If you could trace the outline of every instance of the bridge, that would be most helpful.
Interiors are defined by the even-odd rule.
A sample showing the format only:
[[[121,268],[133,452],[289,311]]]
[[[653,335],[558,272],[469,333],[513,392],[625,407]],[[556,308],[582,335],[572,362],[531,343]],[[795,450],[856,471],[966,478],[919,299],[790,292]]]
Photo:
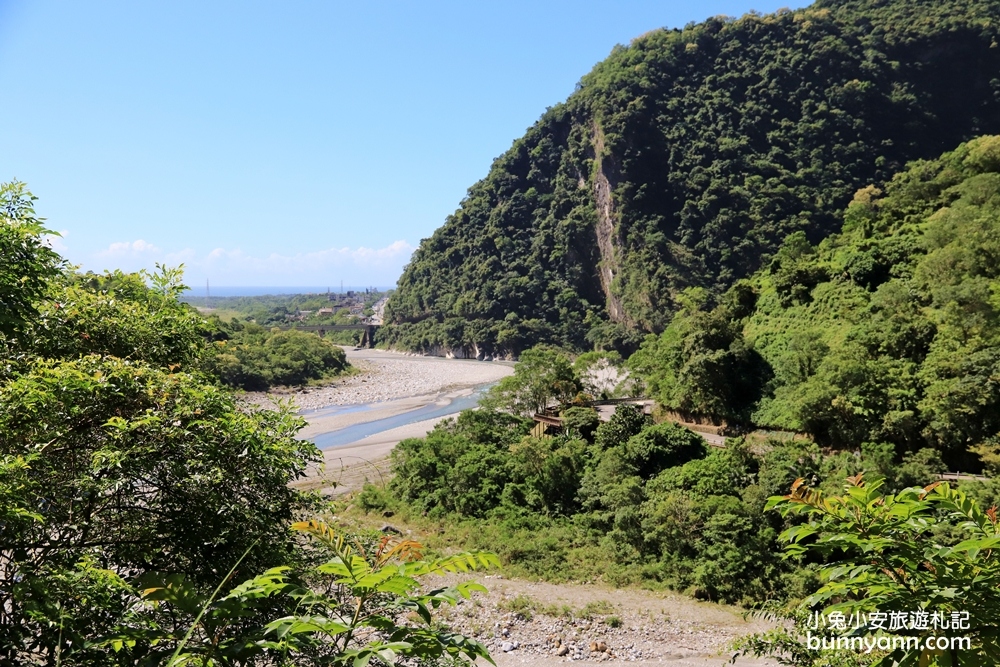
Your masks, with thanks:
[[[320,337],[324,337],[328,331],[362,330],[363,334],[359,343],[359,347],[366,347],[370,348],[374,347],[375,341],[375,333],[379,325],[372,324],[356,323],[358,324],[336,325],[304,325],[300,326],[286,325],[276,327],[281,330],[293,330],[317,333]]]

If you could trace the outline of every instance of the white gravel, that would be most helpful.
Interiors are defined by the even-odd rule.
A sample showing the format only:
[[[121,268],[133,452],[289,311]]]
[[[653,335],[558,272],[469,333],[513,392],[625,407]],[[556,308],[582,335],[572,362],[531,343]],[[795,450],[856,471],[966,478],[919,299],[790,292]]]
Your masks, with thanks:
[[[431,578],[425,583],[432,588],[467,578],[479,581],[489,589],[489,594],[479,594],[455,607],[443,606],[436,612],[440,620],[456,631],[476,638],[486,645],[500,666],[526,664],[542,667],[570,662],[648,665],[668,662],[679,667],[717,667],[728,661],[733,652],[727,650],[732,640],[753,632],[765,631],[774,626],[764,621],[744,619],[736,608],[696,601],[681,595],[629,589],[610,589],[591,584],[555,584],[506,579],[496,575],[477,576]],[[740,658],[735,664],[739,667],[777,667],[775,661]],[[603,613],[582,617],[586,604],[600,602],[606,607]],[[511,602],[518,599],[530,601],[533,607],[519,612],[510,610]],[[565,610],[559,616],[541,609],[546,605]]]
[[[348,360],[360,372],[323,387],[288,390],[277,389],[267,393],[253,392],[246,394],[246,401],[262,405],[269,405],[273,398],[292,398],[300,410],[309,410],[336,405],[353,405],[379,402],[413,396],[423,396],[495,382],[514,371],[512,365],[505,363],[409,356],[377,350],[347,350]]]

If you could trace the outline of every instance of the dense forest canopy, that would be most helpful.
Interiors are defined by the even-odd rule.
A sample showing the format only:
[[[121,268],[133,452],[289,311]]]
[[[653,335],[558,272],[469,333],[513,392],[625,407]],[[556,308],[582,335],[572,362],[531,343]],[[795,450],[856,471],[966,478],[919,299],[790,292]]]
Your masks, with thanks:
[[[928,446],[944,451],[955,465],[976,465],[965,456],[971,446],[981,454],[1000,452],[1000,222],[1000,136],[979,137],[936,160],[919,161],[881,188],[870,186],[859,191],[845,211],[843,231],[814,246],[800,232],[787,238],[769,265],[732,288],[717,304],[694,291],[662,336],[651,336],[629,362],[661,403],[671,409],[735,422],[807,432],[824,444],[850,448],[867,441],[893,442],[900,451]]]
[[[662,585],[709,599],[759,606],[800,623],[741,640],[741,650],[798,666],[896,664],[996,664],[995,614],[1000,568],[994,547],[1000,539],[996,509],[1000,494],[1000,169],[1000,135],[976,137],[935,159],[918,160],[886,182],[859,189],[843,211],[841,230],[814,244],[803,229],[787,235],[767,264],[723,291],[695,285],[677,294],[678,310],[662,334],[650,334],[625,364],[664,410],[653,410],[659,424],[634,405],[620,404],[608,422],[585,404],[580,360],[544,344],[525,351],[513,374],[495,387],[480,409],[440,423],[426,438],[401,441],[392,454],[394,477],[386,490],[367,487],[358,500],[367,511],[392,511],[413,521],[434,520],[463,545],[502,544],[501,558],[518,572],[534,576]],[[969,611],[971,645],[941,657],[917,650],[842,656],[833,662],[804,642],[802,619],[808,612],[924,608]],[[739,435],[709,449],[700,435],[673,422],[678,413],[726,424]],[[556,432],[540,433],[524,416],[559,404],[562,421]],[[957,490],[942,482],[945,471],[976,468],[986,476],[962,477]],[[804,433],[747,432],[755,425]]]
[[[765,265],[787,235],[800,231],[813,244],[839,229],[843,209],[861,186],[884,183],[913,159],[931,158],[979,134],[1000,132],[999,2],[959,0],[948,2],[819,2],[807,9],[733,19],[718,17],[678,30],[655,30],[616,50],[583,79],[569,100],[552,108],[493,165],[487,177],[473,186],[457,211],[415,253],[387,307],[386,344],[425,351],[445,348],[468,354],[514,354],[540,341],[579,349],[632,347],[644,332],[661,332],[679,307],[680,292],[700,286],[716,294]]]

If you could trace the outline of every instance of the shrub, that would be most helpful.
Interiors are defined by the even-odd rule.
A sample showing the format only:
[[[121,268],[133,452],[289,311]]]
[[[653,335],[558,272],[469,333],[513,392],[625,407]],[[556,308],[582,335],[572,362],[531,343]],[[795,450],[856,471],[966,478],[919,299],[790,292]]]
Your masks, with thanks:
[[[672,423],[665,423],[646,428],[626,441],[624,448],[624,454],[629,463],[634,466],[640,478],[649,479],[665,468],[679,466],[691,460],[704,457],[706,453],[705,441],[701,436],[682,426]]]
[[[264,390],[277,385],[303,385],[310,381],[333,377],[346,371],[349,367],[344,350],[314,333],[291,330],[266,329],[254,324],[235,323],[223,325],[222,335],[226,338],[213,343],[214,354],[209,356],[206,363],[208,370],[219,377],[226,384],[248,390]]]
[[[594,435],[601,422],[598,413],[593,408],[576,406],[567,409],[561,412],[562,426],[565,432],[573,437],[581,438],[589,442],[593,442]]]

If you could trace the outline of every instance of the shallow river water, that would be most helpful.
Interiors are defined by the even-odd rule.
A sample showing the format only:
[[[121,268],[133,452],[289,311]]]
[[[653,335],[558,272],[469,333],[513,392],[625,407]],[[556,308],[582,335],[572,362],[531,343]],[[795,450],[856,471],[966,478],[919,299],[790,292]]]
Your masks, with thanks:
[[[440,401],[393,416],[351,425],[346,427],[314,435],[310,437],[319,449],[328,449],[355,443],[364,438],[398,427],[434,418],[456,414],[464,410],[475,407],[484,394],[492,385],[492,383],[474,389],[470,394]],[[365,412],[380,407],[382,403],[370,403],[358,405],[335,406],[310,411],[303,416],[331,416]]]

